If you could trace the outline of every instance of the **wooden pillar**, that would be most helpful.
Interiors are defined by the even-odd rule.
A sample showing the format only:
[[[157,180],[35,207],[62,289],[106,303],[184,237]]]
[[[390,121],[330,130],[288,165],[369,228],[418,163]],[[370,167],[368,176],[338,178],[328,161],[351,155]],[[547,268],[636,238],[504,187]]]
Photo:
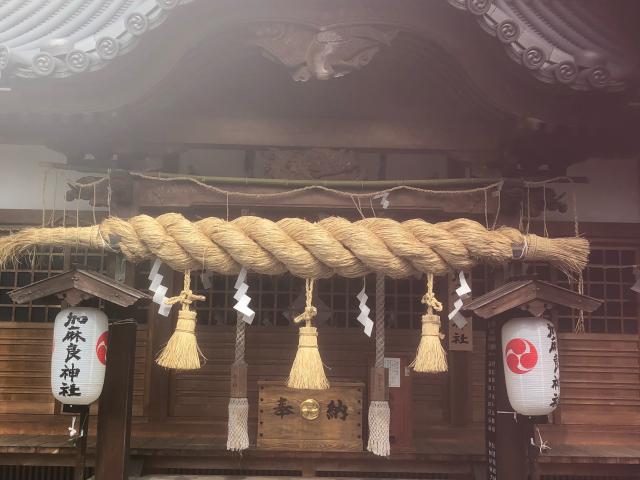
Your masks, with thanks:
[[[501,341],[501,329],[506,319],[501,317],[488,319],[487,342],[487,415],[486,430],[488,469],[488,480],[527,480],[529,476],[530,461],[529,456],[529,442],[532,435],[533,424],[529,418],[521,415],[514,415],[507,394],[503,367]]]
[[[89,406],[82,406],[80,412],[79,422],[77,425],[77,429],[81,436],[77,439],[74,463],[74,480],[84,480],[84,476],[86,461],[86,453],[89,424]]]
[[[468,339],[469,345],[469,351],[451,349],[451,341],[449,337],[448,364],[448,395],[445,395],[446,401],[445,411],[448,412],[448,419],[451,424],[457,426],[466,426],[472,421],[472,394],[471,390],[472,380],[472,353],[473,338]],[[446,314],[453,309],[453,304],[458,297],[455,291],[458,285],[458,277],[454,274],[449,274],[446,282],[447,302],[447,308],[441,314],[442,323],[444,327],[441,331],[448,332],[448,336],[452,335],[453,328]],[[470,336],[473,336],[472,328],[470,328]]]
[[[162,348],[168,341],[173,331],[177,318],[178,309],[173,308],[168,319],[158,315],[158,305],[153,303],[149,305],[147,320],[148,327],[145,378],[146,379],[144,404],[145,412],[151,422],[165,422],[170,412],[170,404],[171,374],[170,370],[159,367],[155,362],[155,358]],[[163,284],[168,288],[167,295],[171,296],[176,293],[174,285],[181,285],[178,272],[172,272],[163,278]]]
[[[472,416],[471,373],[471,352],[457,351],[448,351],[449,371],[449,400],[448,407],[450,424],[457,426],[464,426],[469,424]]]
[[[128,480],[128,473],[129,448],[131,425],[131,416],[133,393],[133,383],[136,337],[136,323],[132,320],[111,323],[109,330],[109,346],[104,387],[99,403],[97,434],[95,480]]]

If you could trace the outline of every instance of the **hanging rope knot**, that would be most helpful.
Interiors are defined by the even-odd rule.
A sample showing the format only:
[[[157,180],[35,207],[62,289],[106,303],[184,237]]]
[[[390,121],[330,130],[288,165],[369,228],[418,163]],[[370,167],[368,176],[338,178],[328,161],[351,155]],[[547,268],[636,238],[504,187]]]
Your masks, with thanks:
[[[190,271],[188,270],[184,272],[184,284],[183,289],[179,295],[169,298],[165,298],[164,302],[169,305],[173,305],[180,302],[182,306],[182,310],[189,310],[189,306],[195,301],[203,301],[207,298],[202,295],[194,294],[190,287]]]
[[[432,315],[433,311],[439,312],[443,310],[443,306],[441,302],[437,300],[434,291],[433,293],[434,281],[434,277],[432,273],[427,273],[427,290],[425,294],[422,298],[421,303],[428,306],[427,313]]]
[[[178,296],[167,298],[163,301],[167,304],[172,305],[178,303],[182,303],[183,307],[191,305],[195,301],[205,301],[205,296],[201,295],[193,294],[192,290],[183,290]]]
[[[310,327],[311,325],[311,321],[317,314],[317,308],[312,305],[313,293],[313,283],[314,281],[310,279],[305,279],[305,291],[306,303],[304,311],[299,315],[294,318],[294,323],[298,324],[305,320],[305,326]]]
[[[433,291],[427,291],[422,298],[421,303],[427,306],[437,312],[443,311],[443,306],[441,302],[437,300],[437,299]]]
[[[304,321],[308,323],[310,323],[313,318],[317,315],[317,308],[313,306],[306,306],[304,312],[294,318],[294,323],[298,324]]]

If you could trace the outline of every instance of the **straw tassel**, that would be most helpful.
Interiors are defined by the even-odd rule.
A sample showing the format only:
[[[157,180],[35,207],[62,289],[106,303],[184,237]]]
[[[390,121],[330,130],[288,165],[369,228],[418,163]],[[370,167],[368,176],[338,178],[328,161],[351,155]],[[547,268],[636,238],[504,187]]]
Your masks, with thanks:
[[[429,273],[427,276],[427,292],[423,298],[422,303],[427,305],[427,313],[422,316],[422,333],[415,360],[410,365],[416,372],[429,373],[440,373],[448,371],[446,353],[441,341],[445,337],[440,332],[440,316],[433,313],[442,311],[442,305],[436,298],[433,292],[433,274]]]
[[[198,346],[195,334],[196,318],[196,312],[189,309],[193,302],[198,300],[203,301],[206,297],[199,295],[195,295],[190,288],[190,270],[184,271],[184,286],[182,292],[178,296],[165,299],[165,303],[172,305],[177,303],[181,303],[182,307],[178,314],[176,329],[166,345],[156,358],[156,363],[162,367],[179,370],[188,370],[199,369],[201,365],[200,356],[204,357]]]
[[[318,336],[317,329],[311,325],[311,320],[317,315],[317,309],[311,305],[313,292],[313,280],[306,279],[306,306],[304,312],[294,319],[294,323],[299,323],[305,320],[305,326],[299,328],[299,343],[297,352],[290,373],[287,383],[288,388],[303,389],[312,389],[317,390],[329,388],[329,383],[325,374],[324,368],[318,348],[317,337]]]

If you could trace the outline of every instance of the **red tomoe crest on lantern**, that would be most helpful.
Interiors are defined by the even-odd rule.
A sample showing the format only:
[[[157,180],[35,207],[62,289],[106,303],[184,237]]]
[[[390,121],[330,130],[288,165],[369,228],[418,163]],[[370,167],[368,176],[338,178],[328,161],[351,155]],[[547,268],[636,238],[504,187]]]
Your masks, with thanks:
[[[521,338],[514,338],[508,342],[505,348],[505,356],[507,365],[512,372],[516,374],[525,374],[532,370],[536,365],[538,361],[538,353],[536,347],[531,341]]]
[[[104,331],[99,337],[96,344],[96,354],[100,362],[104,365],[106,365],[107,347],[108,331]]]

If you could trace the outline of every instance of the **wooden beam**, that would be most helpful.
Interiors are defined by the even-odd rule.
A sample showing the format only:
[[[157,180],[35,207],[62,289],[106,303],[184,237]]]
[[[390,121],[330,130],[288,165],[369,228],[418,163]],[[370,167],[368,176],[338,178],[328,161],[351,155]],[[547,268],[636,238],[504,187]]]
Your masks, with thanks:
[[[133,379],[135,358],[136,336],[136,324],[134,319],[111,323],[109,330],[109,349],[103,390],[99,403],[95,475],[95,480],[128,480],[128,469],[133,393]]]
[[[340,195],[322,190],[307,190],[292,194],[280,196],[268,196],[281,191],[283,187],[233,186],[228,189],[238,192],[257,195],[256,197],[234,196],[216,192],[191,182],[162,182],[140,179],[135,179],[136,200],[141,210],[153,210],[182,209],[201,206],[214,207],[248,208],[253,211],[267,209],[271,211],[275,208],[292,209],[312,209],[317,213],[319,209],[327,211],[339,209],[355,212],[354,199],[350,194]],[[482,191],[475,194],[454,196],[443,194],[428,195],[399,189],[389,195],[390,207],[384,211],[378,199],[372,203],[377,213],[408,210],[427,212],[462,212],[479,215],[484,213],[484,197]],[[494,198],[489,198],[489,213],[496,210],[498,200]],[[367,200],[361,203],[363,209],[370,211],[371,203]],[[361,190],[355,193],[367,193]]]
[[[480,125],[476,123],[425,123],[405,121],[369,120],[356,120],[336,118],[215,117],[204,117],[162,116],[151,123],[137,126],[138,132],[133,140],[142,147],[146,145],[171,145],[262,146],[275,147],[279,146],[419,150],[482,150],[499,151],[504,133],[503,125],[497,122]]]

